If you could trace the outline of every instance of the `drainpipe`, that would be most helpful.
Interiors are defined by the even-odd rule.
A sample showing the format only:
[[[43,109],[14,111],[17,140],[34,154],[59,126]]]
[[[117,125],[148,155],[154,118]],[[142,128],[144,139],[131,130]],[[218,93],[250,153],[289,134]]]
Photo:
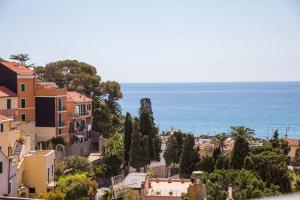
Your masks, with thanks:
[[[12,158],[10,157],[8,157],[9,164],[8,169],[8,174],[7,187],[8,185],[7,192],[8,196],[9,194],[9,190],[10,190],[9,186],[10,178],[10,172],[11,170],[10,171],[11,167]]]

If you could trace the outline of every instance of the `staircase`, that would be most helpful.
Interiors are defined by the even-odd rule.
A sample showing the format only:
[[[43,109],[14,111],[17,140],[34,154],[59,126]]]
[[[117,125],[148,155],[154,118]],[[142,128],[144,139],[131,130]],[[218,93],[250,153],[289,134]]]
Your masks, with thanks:
[[[21,155],[21,153],[23,145],[19,143],[16,143],[16,145],[13,156],[16,157],[18,157],[18,159]]]

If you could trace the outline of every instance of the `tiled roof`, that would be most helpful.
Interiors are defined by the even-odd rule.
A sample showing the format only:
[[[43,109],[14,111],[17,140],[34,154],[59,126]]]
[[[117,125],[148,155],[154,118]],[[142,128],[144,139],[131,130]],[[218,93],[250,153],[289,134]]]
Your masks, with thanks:
[[[147,173],[131,173],[127,175],[123,182],[123,185],[129,188],[138,189],[140,189],[142,187],[142,183],[145,182],[147,175]]]
[[[29,69],[25,66],[19,63],[11,62],[0,62],[0,64],[1,64],[12,71],[18,74],[19,75],[35,75],[34,71]]]
[[[0,121],[9,120],[10,120],[8,117],[1,115],[0,116]]]
[[[299,139],[286,139],[290,147],[291,146],[298,146],[299,144]]]
[[[67,94],[67,102],[74,102],[79,103],[92,102],[93,100],[84,95],[74,91],[68,91]]]
[[[17,97],[17,94],[10,90],[4,86],[0,86],[0,97]]]

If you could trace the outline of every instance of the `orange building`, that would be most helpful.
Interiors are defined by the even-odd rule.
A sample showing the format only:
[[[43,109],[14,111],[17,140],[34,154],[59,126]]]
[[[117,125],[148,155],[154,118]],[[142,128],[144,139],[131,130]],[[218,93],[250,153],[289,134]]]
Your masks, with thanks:
[[[17,94],[18,98],[18,107],[20,120],[24,122],[35,122],[35,83],[36,77],[34,72],[23,65],[18,63],[12,62],[0,62],[0,86],[4,86],[13,92]]]
[[[64,139],[68,144],[69,139],[67,125],[66,97],[67,91],[68,90],[59,88],[55,83],[49,82],[44,82],[38,81],[36,84],[36,117],[37,115],[36,124],[36,142],[41,142],[46,141],[59,136],[64,138]]]
[[[17,94],[13,92],[7,88],[3,86],[0,86],[0,115],[2,115],[14,120],[14,121],[18,121],[19,120],[18,113],[18,98]]]
[[[69,125],[68,123],[69,131],[72,142],[84,142],[80,140],[82,139],[86,139],[90,137],[92,135],[90,134],[92,127],[92,99],[87,97],[86,96],[74,91],[68,91],[67,94],[67,105],[68,119]]]

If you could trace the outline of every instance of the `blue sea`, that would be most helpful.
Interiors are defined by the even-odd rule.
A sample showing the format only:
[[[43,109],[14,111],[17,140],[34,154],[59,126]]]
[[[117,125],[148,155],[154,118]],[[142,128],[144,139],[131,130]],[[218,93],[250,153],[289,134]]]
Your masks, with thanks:
[[[278,129],[281,136],[283,137],[287,131],[289,138],[300,138],[300,82],[268,82],[264,83],[175,83],[143,84],[121,84],[124,97],[120,102],[123,113],[129,112],[133,115],[137,116],[141,98],[146,97],[151,98],[155,121],[161,132],[173,128],[180,128],[183,132],[190,133],[197,135],[205,134],[214,135],[218,133],[227,132],[231,126],[240,125],[244,125],[254,129],[257,137],[271,137],[274,130]]]

